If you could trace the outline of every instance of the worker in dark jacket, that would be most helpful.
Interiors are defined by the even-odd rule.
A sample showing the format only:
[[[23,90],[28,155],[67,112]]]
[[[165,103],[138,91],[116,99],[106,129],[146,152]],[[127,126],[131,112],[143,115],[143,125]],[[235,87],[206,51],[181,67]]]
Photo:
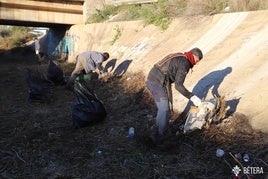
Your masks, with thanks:
[[[152,137],[153,142],[158,142],[165,131],[167,127],[170,117],[170,113],[172,110],[172,101],[173,101],[172,97],[171,84],[175,82],[175,89],[181,93],[184,96],[192,101],[195,106],[199,106],[201,103],[201,99],[185,88],[184,83],[187,74],[191,68],[200,61],[203,57],[202,51],[198,48],[194,48],[188,52],[170,54],[160,61],[154,65],[154,66],[150,71],[147,78],[146,84],[149,90],[152,94],[157,107],[158,108],[156,120],[156,133]]]
[[[94,70],[98,69],[99,73],[102,74],[104,73],[104,68],[101,64],[109,58],[109,53],[106,52],[102,53],[94,51],[87,51],[77,55],[75,59],[76,59],[76,64],[75,68],[72,73],[67,83],[67,89],[72,89],[75,80],[80,73],[84,70],[88,79],[91,79],[92,73]]]

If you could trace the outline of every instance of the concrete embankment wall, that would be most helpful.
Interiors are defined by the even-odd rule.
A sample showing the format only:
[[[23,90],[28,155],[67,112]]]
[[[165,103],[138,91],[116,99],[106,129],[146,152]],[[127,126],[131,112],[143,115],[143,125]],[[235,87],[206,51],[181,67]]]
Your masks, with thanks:
[[[144,26],[143,21],[110,22],[84,25],[84,24],[71,26],[70,33],[73,38],[73,54],[69,60],[71,63],[75,55],[83,51],[92,50],[110,53],[112,59],[116,59],[116,66],[126,60],[132,60],[128,70],[131,72],[137,72],[142,71],[146,77],[148,72],[155,62],[159,60],[169,53],[186,51],[194,47],[198,47],[204,51],[204,58],[188,75],[185,82],[185,86],[190,90],[192,90],[201,97],[210,98],[216,90],[219,94],[224,95],[232,111],[242,113],[249,117],[254,128],[268,132],[268,112],[266,108],[268,105],[268,90],[267,86],[268,74],[268,11],[257,11],[255,12],[248,12],[219,14],[210,16],[183,17],[174,19],[169,28],[165,32],[153,25]],[[174,106],[177,111],[182,111],[189,101],[174,89]],[[120,32],[120,36],[117,40],[116,37]]]

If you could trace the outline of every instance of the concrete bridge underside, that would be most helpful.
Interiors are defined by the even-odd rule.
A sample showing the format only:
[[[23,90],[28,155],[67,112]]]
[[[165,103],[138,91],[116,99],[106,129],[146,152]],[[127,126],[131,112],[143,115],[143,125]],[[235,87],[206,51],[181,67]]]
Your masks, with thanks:
[[[46,1],[16,0],[0,0],[0,25],[16,25],[46,27],[51,27],[59,25],[68,25],[79,24],[83,23],[83,0],[74,0],[50,1]]]

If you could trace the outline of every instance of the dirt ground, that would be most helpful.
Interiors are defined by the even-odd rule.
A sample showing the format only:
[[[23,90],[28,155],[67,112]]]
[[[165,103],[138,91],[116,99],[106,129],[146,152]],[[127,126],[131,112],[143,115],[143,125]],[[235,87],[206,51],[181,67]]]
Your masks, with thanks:
[[[72,125],[72,112],[74,93],[65,89],[65,86],[52,86],[52,101],[48,104],[29,101],[29,89],[26,81],[25,68],[36,69],[45,74],[48,66],[47,61],[39,64],[33,52],[25,49],[15,49],[6,55],[2,55],[0,63],[1,105],[0,156],[1,160],[0,169],[0,178],[106,178],[213,178],[234,178],[232,170],[235,165],[260,167],[264,172],[263,174],[239,175],[243,178],[249,177],[263,179],[267,176],[268,147],[267,134],[252,129],[245,115],[237,113],[230,116],[221,123],[202,130],[183,135],[179,128],[183,121],[175,120],[170,123],[170,129],[165,142],[158,146],[153,145],[149,139],[153,124],[153,117],[156,111],[151,98],[144,86],[144,77],[142,73],[125,73],[121,78],[107,79],[99,79],[95,81],[94,92],[104,103],[108,114],[106,120],[94,125],[76,130]],[[239,153],[248,153],[251,161],[247,164],[240,159],[235,160],[232,156]],[[73,69],[73,64],[62,63],[61,66],[67,78]],[[222,159],[215,156],[215,152],[219,147],[225,151],[225,155]],[[132,125],[135,129],[135,137],[131,139],[127,137],[128,130]]]
[[[116,62],[111,68],[123,76],[117,78],[94,80],[93,90],[106,107],[108,115],[104,121],[88,127],[76,129],[72,126],[72,112],[74,93],[65,89],[65,86],[52,86],[52,103],[38,103],[29,101],[29,94],[25,76],[25,68],[37,69],[46,74],[48,65],[47,60],[39,65],[33,51],[26,49],[13,49],[0,54],[0,128],[0,174],[1,178],[115,178],[214,178],[236,178],[232,170],[237,164],[243,171],[244,167],[256,167],[252,170],[264,171],[260,173],[250,173],[244,174],[240,171],[239,178],[246,178],[266,179],[268,175],[268,148],[267,123],[267,89],[266,85],[267,77],[267,11],[250,13],[219,15],[212,16],[176,19],[166,32],[161,32],[157,27],[151,26],[144,27],[140,21],[134,22],[114,22],[101,24],[73,26],[70,31],[76,38],[74,49],[76,53],[86,50],[93,49],[110,52],[111,58],[106,65]],[[192,45],[197,46],[204,50],[205,58],[187,78],[185,85],[200,95],[204,95],[200,89],[205,90],[205,97],[209,96],[209,92],[213,89],[226,96],[227,102],[232,109],[221,123],[187,134],[182,134],[179,127],[184,121],[178,118],[170,122],[170,128],[164,143],[158,146],[153,145],[149,139],[153,124],[156,111],[151,98],[146,89],[144,83],[148,71],[154,62],[170,52],[189,49]],[[174,98],[178,117],[187,103],[186,99],[177,94]],[[112,46],[108,43],[113,39],[116,25],[122,29],[122,35],[116,43]],[[61,66],[67,79],[75,65],[62,62]],[[233,157],[239,153],[243,156],[246,152],[250,157],[250,162],[245,162],[240,158]],[[127,137],[128,130],[132,125],[135,129],[135,137],[131,139]],[[214,154],[218,148],[225,150],[224,157],[219,158]],[[122,63],[130,66],[127,71],[120,69]]]

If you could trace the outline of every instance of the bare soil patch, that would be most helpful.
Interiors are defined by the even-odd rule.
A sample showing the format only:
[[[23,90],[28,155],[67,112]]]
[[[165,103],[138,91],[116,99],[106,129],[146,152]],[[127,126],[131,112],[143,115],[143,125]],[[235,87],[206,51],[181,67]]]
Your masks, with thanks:
[[[152,100],[144,85],[145,78],[143,74],[126,72],[122,77],[104,80],[100,79],[94,81],[94,93],[103,101],[108,113],[107,119],[99,123],[85,128],[76,129],[72,128],[72,105],[74,97],[73,92],[66,90],[64,86],[53,86],[53,99],[50,104],[40,103],[32,103],[28,101],[28,88],[25,77],[25,67],[34,68],[46,73],[47,61],[39,65],[33,51],[22,49],[16,49],[1,54],[0,61],[0,91],[1,95],[0,100],[0,147],[0,174],[1,178],[109,178],[233,178],[232,168],[236,165],[241,166],[228,154],[248,153],[250,157],[250,163],[240,162],[243,166],[262,167],[265,174],[259,175],[250,175],[254,178],[265,178],[268,173],[268,142],[267,134],[253,130],[249,124],[246,116],[234,113],[221,123],[212,125],[208,128],[187,134],[176,133],[179,129],[179,125],[184,122],[178,119],[171,122],[170,131],[162,145],[155,146],[150,142],[149,138],[156,110]],[[62,67],[67,78],[74,67],[72,64],[62,63]],[[217,158],[214,153],[218,147],[225,151],[225,158]],[[127,138],[128,130],[132,125],[135,129],[135,138],[131,139]],[[248,176],[240,174],[243,179]]]

